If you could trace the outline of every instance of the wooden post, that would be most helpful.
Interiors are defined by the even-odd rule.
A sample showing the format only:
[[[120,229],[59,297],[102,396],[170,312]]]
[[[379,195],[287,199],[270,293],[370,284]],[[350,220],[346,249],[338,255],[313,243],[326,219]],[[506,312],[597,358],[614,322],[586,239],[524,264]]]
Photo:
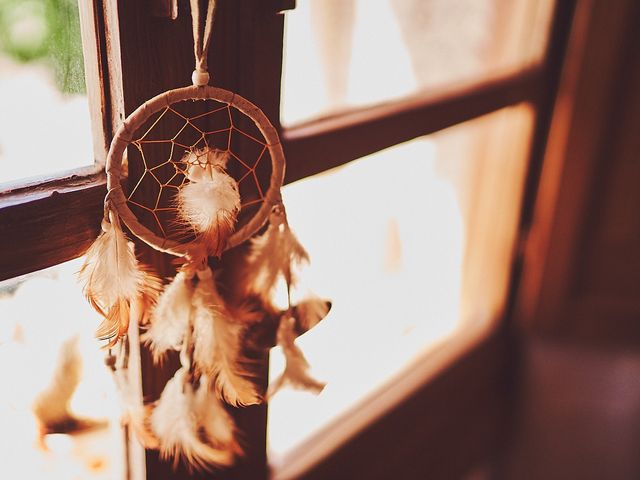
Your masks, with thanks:
[[[189,85],[194,67],[193,44],[189,1],[178,1],[178,19],[154,15],[147,2],[133,2],[125,0],[104,0],[104,18],[110,72],[115,72],[110,81],[113,111],[128,115],[146,100],[166,90]],[[237,92],[262,108],[271,121],[279,128],[280,83],[282,56],[283,16],[279,14],[282,2],[266,2],[259,0],[218,0],[216,19],[209,57],[209,67],[213,85]],[[246,454],[232,470],[209,473],[190,472],[181,464],[174,470],[171,463],[160,460],[157,452],[146,451],[146,478],[156,480],[190,478],[249,478],[258,480],[267,477],[266,452],[266,406],[253,406],[241,409],[233,409],[233,415],[241,432]],[[170,358],[161,368],[153,365],[149,353],[143,349],[141,353],[142,381],[144,396],[147,401],[157,398],[178,365],[177,358]],[[137,248],[144,262],[151,265],[163,276],[174,276],[175,268],[168,256],[154,251],[139,242]],[[267,385],[268,357],[265,353],[260,370],[265,376],[259,380]],[[136,167],[133,163],[129,165],[131,178],[136,178]],[[120,120],[115,113],[114,124]]]

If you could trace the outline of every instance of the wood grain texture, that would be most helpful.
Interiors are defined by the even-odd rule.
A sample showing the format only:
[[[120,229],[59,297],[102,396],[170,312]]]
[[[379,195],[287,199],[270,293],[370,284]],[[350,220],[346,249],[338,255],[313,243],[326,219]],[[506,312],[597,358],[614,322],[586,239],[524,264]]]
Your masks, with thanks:
[[[25,274],[76,258],[86,250],[99,233],[103,207],[103,199],[106,192],[106,181],[103,174],[95,176],[68,179],[0,198],[0,280],[6,279]]]

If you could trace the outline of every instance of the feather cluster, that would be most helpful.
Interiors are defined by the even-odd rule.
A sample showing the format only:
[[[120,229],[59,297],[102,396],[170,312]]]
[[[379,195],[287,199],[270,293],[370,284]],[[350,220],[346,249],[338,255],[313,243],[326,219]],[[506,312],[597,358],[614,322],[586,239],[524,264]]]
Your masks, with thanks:
[[[243,325],[235,321],[217,290],[213,273],[209,267],[195,269],[189,264],[178,273],[159,298],[150,316],[150,326],[141,338],[149,347],[156,362],[160,362],[168,351],[180,351],[181,367],[167,384],[159,400],[147,408],[147,420],[142,426],[142,432],[151,431],[163,458],[173,458],[176,463],[182,458],[189,465],[198,469],[210,467],[230,465],[241,450],[235,440],[235,427],[222,402],[234,406],[256,404],[262,400],[253,382],[242,352]]]
[[[332,308],[329,302],[312,298],[281,311],[274,306],[273,298],[277,283],[286,283],[288,292],[297,281],[294,273],[297,266],[309,260],[309,256],[289,227],[283,204],[278,204],[271,212],[269,224],[264,233],[252,241],[244,261],[245,268],[227,296],[228,304],[218,292],[213,272],[206,264],[206,257],[221,255],[234,228],[241,205],[238,184],[225,170],[229,152],[206,148],[189,152],[183,159],[188,182],[180,188],[177,198],[178,216],[198,236],[197,252],[191,252],[186,263],[160,295],[161,281],[138,265],[132,246],[120,228],[116,213],[112,213],[111,222],[103,222],[103,232],[89,250],[80,274],[86,284],[85,293],[90,303],[105,317],[96,334],[113,346],[127,332],[131,306],[135,301],[141,313],[140,324],[148,324],[140,340],[148,346],[156,363],[160,363],[169,351],[180,351],[181,366],[167,384],[158,400],[145,406],[125,369],[114,371],[122,399],[125,420],[137,434],[145,447],[158,449],[162,458],[172,458],[176,465],[182,458],[190,468],[203,469],[230,466],[242,451],[236,440],[236,429],[225,405],[236,407],[260,403],[263,399],[254,381],[250,362],[244,355],[243,348],[248,328],[266,316],[278,324],[276,344],[283,349],[286,361],[285,371],[269,386],[267,397],[272,396],[284,385],[320,392],[325,384],[311,377],[309,363],[295,341],[297,336],[315,326]]]
[[[143,334],[142,339],[150,348],[156,362],[160,362],[167,351],[183,349],[187,333],[192,337],[193,349],[191,361],[195,370],[210,377],[215,391],[221,399],[232,406],[240,406],[260,403],[261,398],[250,378],[251,374],[247,366],[247,362],[242,353],[241,342],[245,327],[234,320],[217,290],[211,269],[207,267],[197,271],[196,279],[189,279],[184,272],[179,272],[160,297],[152,314],[149,329]]]
[[[182,457],[187,465],[203,470],[209,469],[215,466],[228,466],[233,464],[235,456],[242,453],[235,439],[235,428],[232,420],[216,396],[211,394],[205,377],[201,377],[196,390],[188,379],[188,370],[183,366],[166,385],[161,396],[154,406],[149,419],[150,427],[158,441],[160,456],[165,459],[172,458],[175,466]]]
[[[265,233],[253,240],[247,261],[249,272],[244,289],[246,294],[260,296],[265,302],[270,302],[275,287],[279,278],[283,278],[289,288],[295,283],[294,266],[310,261],[308,254],[289,227],[283,205],[279,205],[272,210],[268,227]]]
[[[240,209],[240,196],[237,182],[231,176],[227,174],[225,169],[229,153],[224,151],[207,148],[189,152],[182,161],[186,166],[186,173],[189,183],[181,187],[177,197],[179,215],[195,231],[210,255],[220,256],[225,247],[228,238],[234,229],[237,215]]]
[[[279,281],[285,281],[289,293],[297,281],[295,274],[296,267],[309,261],[309,255],[289,227],[284,206],[280,204],[273,208],[266,231],[260,236],[253,240],[243,264],[243,271],[235,278],[238,283],[236,296],[240,298],[257,298],[267,311],[274,311],[274,292]],[[331,307],[330,302],[314,298],[310,298],[294,306],[289,305],[288,309],[280,314],[277,335],[277,344],[282,348],[286,362],[285,371],[268,387],[267,398],[273,395],[286,384],[318,393],[323,389],[325,384],[312,378],[309,373],[309,365],[303,353],[295,343],[296,337],[316,325],[328,312]]]
[[[127,240],[117,220],[112,223],[103,220],[102,227],[103,231],[87,251],[84,263],[79,273],[80,281],[85,284],[84,293],[91,305],[104,319],[98,328],[96,335],[100,340],[109,340],[108,347],[115,345],[121,337],[125,335],[128,329],[131,305],[135,301],[147,306],[153,304],[158,295],[161,283],[154,275],[140,268],[133,249],[133,244]]]

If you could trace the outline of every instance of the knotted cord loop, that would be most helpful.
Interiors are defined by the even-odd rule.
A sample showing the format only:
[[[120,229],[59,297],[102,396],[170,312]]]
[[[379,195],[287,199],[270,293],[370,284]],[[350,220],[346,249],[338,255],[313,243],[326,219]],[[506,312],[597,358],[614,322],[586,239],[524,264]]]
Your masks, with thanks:
[[[211,42],[216,6],[216,0],[208,0],[207,6],[207,10],[203,33],[200,32],[201,16],[199,0],[190,0],[194,45],[195,68],[192,74],[192,81],[194,86],[203,86],[208,85],[210,78],[208,71],[208,52]]]

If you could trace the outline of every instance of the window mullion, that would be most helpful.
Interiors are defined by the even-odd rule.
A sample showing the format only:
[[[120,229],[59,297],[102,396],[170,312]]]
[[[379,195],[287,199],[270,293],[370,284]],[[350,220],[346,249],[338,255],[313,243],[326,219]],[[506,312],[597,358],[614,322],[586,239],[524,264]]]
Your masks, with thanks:
[[[187,5],[180,1],[178,19],[154,16],[145,3],[138,2],[107,0],[105,4],[105,27],[112,42],[108,50],[108,64],[121,73],[121,80],[110,78],[114,112],[120,110],[127,115],[150,98],[164,91],[189,85],[194,64],[191,19]],[[232,2],[218,2],[212,44],[209,54],[209,67],[213,85],[235,91],[261,107],[274,124],[278,124],[283,25],[283,16],[278,14],[273,5],[254,0],[239,0]],[[231,410],[240,430],[246,455],[238,461],[238,465],[228,472],[218,472],[214,478],[266,478],[266,405]],[[150,354],[143,349],[141,353],[143,394],[148,401],[158,398],[166,382],[173,374],[178,364],[177,358],[170,358],[160,367],[153,364]],[[182,466],[175,470],[171,461],[162,461],[154,450],[145,454],[146,478],[212,478],[211,473],[203,474],[188,471]],[[172,277],[175,272],[174,259],[154,251],[137,241],[137,249],[143,262],[165,277]],[[131,178],[139,178],[138,166],[131,162],[128,172]],[[264,364],[262,381],[266,384],[266,356],[260,359]]]
[[[359,108],[285,129],[282,137],[288,160],[286,183],[319,173],[403,142],[426,135],[520,102],[535,102],[541,92],[544,70],[541,65],[527,70],[497,78],[484,82],[437,92],[426,92],[404,99],[372,107]]]

